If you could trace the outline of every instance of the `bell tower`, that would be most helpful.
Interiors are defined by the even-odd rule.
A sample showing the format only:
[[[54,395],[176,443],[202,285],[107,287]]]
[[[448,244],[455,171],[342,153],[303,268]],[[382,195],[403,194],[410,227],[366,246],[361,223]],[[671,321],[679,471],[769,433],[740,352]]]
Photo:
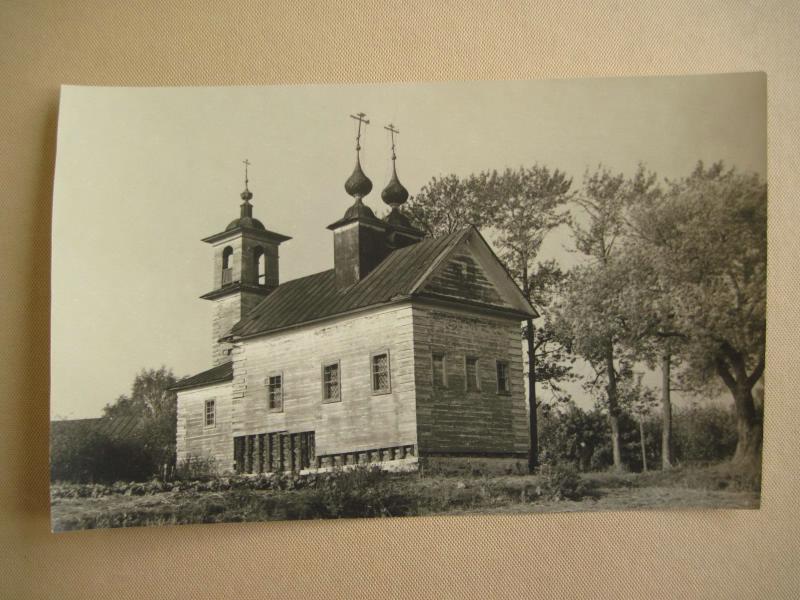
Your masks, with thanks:
[[[212,331],[212,357],[214,366],[230,361],[231,343],[220,341],[234,325],[279,285],[279,245],[291,237],[267,230],[261,222],[253,217],[252,193],[249,189],[248,171],[249,161],[245,160],[245,188],[241,195],[240,216],[229,224],[222,232],[206,237],[202,241],[211,244],[214,249],[213,278],[212,290],[200,297],[214,303]]]

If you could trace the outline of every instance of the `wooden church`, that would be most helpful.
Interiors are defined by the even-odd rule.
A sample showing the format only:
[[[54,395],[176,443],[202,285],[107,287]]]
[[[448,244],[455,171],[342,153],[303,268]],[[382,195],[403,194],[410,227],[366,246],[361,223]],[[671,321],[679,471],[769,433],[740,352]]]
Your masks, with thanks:
[[[471,226],[439,238],[427,238],[413,226],[401,208],[409,196],[397,176],[392,140],[393,175],[380,196],[392,210],[381,220],[363,202],[373,185],[361,168],[359,153],[363,115],[359,113],[355,168],[344,187],[354,201],[341,218],[328,226],[333,238],[333,269],[281,283],[279,277],[279,245],[291,238],[269,230],[254,216],[246,177],[240,216],[218,233],[203,239],[214,248],[213,290],[201,297],[213,303],[213,368],[178,382],[177,459],[212,458],[218,470],[245,473],[292,471],[378,463],[389,469],[479,461],[504,470],[524,468],[530,441],[523,380],[519,322],[536,314],[478,230]]]

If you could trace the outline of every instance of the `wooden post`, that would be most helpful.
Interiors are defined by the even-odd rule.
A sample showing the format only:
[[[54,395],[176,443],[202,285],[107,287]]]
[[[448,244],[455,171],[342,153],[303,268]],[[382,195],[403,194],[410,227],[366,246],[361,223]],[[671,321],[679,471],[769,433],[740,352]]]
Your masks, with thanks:
[[[646,448],[645,439],[644,423],[644,419],[643,415],[639,415],[640,440],[641,450],[643,465],[643,471],[647,472],[648,468],[647,467]]]
[[[662,440],[661,446],[662,462],[662,469],[665,470],[672,468],[672,422],[671,399],[671,387],[670,378],[671,358],[669,353],[665,352],[662,358]]]

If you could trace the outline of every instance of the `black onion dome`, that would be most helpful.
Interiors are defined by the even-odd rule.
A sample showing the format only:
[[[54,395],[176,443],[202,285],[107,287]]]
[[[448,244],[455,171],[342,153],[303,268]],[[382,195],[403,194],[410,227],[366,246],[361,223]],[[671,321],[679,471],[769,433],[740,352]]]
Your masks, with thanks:
[[[230,231],[239,227],[253,229],[261,230],[265,230],[264,225],[258,219],[251,217],[241,217],[234,220],[226,227],[226,231]]]
[[[362,198],[369,194],[372,189],[373,185],[371,181],[364,173],[361,167],[359,158],[357,155],[357,161],[353,172],[345,183],[345,189],[348,194],[356,198]]]
[[[400,182],[397,176],[396,170],[393,167],[393,174],[388,184],[384,189],[381,194],[383,201],[394,208],[399,206],[406,202],[409,196],[409,192]]]
[[[245,189],[240,195],[240,196],[244,201],[248,201],[252,199],[253,198],[253,194],[251,193],[249,189],[245,188]]]

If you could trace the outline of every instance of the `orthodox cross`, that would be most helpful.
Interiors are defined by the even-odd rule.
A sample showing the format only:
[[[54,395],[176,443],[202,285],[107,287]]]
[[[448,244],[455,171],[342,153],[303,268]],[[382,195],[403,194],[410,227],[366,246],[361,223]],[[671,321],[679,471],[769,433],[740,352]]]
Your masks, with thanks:
[[[249,180],[248,179],[248,168],[251,163],[250,163],[248,159],[244,159],[246,160],[242,161],[245,166],[245,189],[249,188],[248,187]]]
[[[391,138],[392,159],[393,163],[396,159],[395,148],[395,143],[394,138],[395,134],[399,134],[399,130],[396,129],[391,123],[383,128],[390,132]]]
[[[367,114],[360,112],[355,115],[350,115],[350,117],[358,121],[358,131],[356,141],[356,151],[359,152],[361,148],[360,144],[361,130],[361,126],[363,122],[366,125],[371,122],[365,118]]]

